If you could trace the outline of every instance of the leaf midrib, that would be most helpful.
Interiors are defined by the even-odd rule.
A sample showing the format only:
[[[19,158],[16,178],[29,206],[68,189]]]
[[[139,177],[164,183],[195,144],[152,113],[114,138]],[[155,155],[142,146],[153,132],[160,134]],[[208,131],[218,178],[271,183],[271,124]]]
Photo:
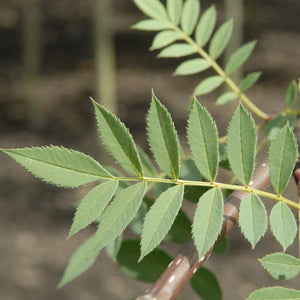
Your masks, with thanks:
[[[165,208],[164,213],[161,215],[165,216],[166,214],[166,210],[167,212],[169,208],[173,202],[176,197],[177,199],[177,196],[180,192],[182,195],[182,188],[180,189],[178,189],[169,202],[168,206],[166,207]],[[163,219],[164,218],[160,218],[160,223],[156,222],[154,223],[158,226],[155,226],[155,228],[159,228],[162,223]],[[148,249],[149,245],[150,243],[151,245],[150,241],[152,242],[154,235],[153,235],[151,239],[147,244],[148,244],[146,248]],[[154,226],[153,227],[154,229]]]
[[[283,162],[286,151],[286,147],[284,145],[282,153],[282,155],[280,157],[280,162],[279,167],[280,165],[279,174],[278,191],[279,194],[281,194],[281,188],[282,178],[283,166]],[[287,137],[286,131],[285,130],[284,140],[284,144],[285,145]]]
[[[205,133],[203,129],[203,124],[198,112],[198,107],[197,109],[197,114],[200,124],[202,132],[203,139],[205,151],[206,158],[209,170],[210,176],[210,180],[214,181],[213,180],[212,175],[212,171],[211,164],[209,158],[208,149],[206,141],[206,137]]]
[[[100,111],[102,115],[105,119],[107,124],[108,124],[109,128],[115,139],[123,151],[123,152],[131,164],[131,165],[135,171],[139,176],[142,176],[143,174],[141,164],[139,164],[141,169],[141,172],[137,169],[136,164],[127,154],[125,150],[125,149],[122,144],[117,137],[114,132],[112,126],[106,116]],[[135,151],[135,154],[137,155],[138,163],[139,161],[139,157],[137,151]],[[130,133],[128,132],[126,133],[130,135]],[[130,139],[130,144],[132,144],[131,141]],[[136,150],[135,148],[134,150]]]
[[[208,230],[210,223],[211,225],[212,214],[214,210],[213,207],[215,206],[216,196],[217,190],[214,191],[213,199],[210,211],[208,220],[209,220],[208,224],[206,228],[206,232],[207,232],[207,228]],[[207,234],[206,233],[205,241],[206,243],[207,238]]]
[[[240,150],[241,152],[242,165],[243,175],[244,183],[247,184],[248,184],[246,180],[245,164],[244,153],[244,144],[243,135],[241,130],[242,124],[241,112],[240,110],[239,117],[239,134],[241,146]]]
[[[89,172],[85,172],[75,169],[73,169],[69,167],[63,167],[59,165],[54,163],[50,163],[41,159],[31,158],[25,155],[17,153],[17,155],[14,151],[14,154],[19,156],[24,157],[28,159],[30,159],[34,161],[42,163],[59,168],[66,170],[67,170],[83,174],[88,175],[90,175],[101,178],[114,178],[111,176],[101,176],[98,174],[91,173]]]
[[[160,118],[158,116],[158,112],[157,107],[155,102],[156,117],[157,115],[161,131],[163,138],[164,144],[167,151],[168,159],[170,168],[171,168],[172,177],[175,179],[179,178],[178,177],[175,173],[174,167],[172,162],[170,154],[169,149],[166,142],[166,136],[164,128],[162,125]],[[178,154],[177,152],[177,156],[178,158]]]

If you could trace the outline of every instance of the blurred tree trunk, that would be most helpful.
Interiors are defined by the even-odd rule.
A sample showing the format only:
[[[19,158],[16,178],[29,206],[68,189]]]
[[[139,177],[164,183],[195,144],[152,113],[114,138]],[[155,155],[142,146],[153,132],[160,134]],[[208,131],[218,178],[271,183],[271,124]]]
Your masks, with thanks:
[[[242,46],[243,42],[244,24],[244,0],[225,0],[225,10],[224,8],[225,19],[234,18],[234,25],[232,37],[228,47],[226,48],[225,57],[225,63],[233,53],[237,49]],[[231,76],[236,83],[240,81],[243,74],[242,66]]]
[[[42,114],[38,90],[39,88],[38,80],[39,82],[39,74],[41,63],[42,38],[41,29],[41,21],[40,0],[28,0],[22,1],[23,21],[23,67],[22,90],[24,98],[27,104],[27,112],[30,122],[33,127],[40,127],[43,119]]]
[[[94,13],[95,51],[95,61],[96,77],[95,84],[96,100],[106,107],[107,109],[116,114],[117,112],[116,80],[115,53],[113,38],[113,31],[111,22],[112,10],[113,12],[112,4],[112,0],[95,0]]]

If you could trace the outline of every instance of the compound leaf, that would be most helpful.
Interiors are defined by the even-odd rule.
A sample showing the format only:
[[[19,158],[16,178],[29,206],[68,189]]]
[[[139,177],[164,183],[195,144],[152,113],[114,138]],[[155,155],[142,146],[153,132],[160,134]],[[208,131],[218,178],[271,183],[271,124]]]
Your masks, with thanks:
[[[136,146],[131,135],[128,130],[120,120],[116,116],[94,101],[93,102],[94,106],[98,125],[98,129],[104,144],[109,152],[124,169],[128,172],[132,174],[136,174],[141,177],[143,176],[143,172],[142,165]]]
[[[178,138],[172,118],[167,110],[153,94],[152,96],[152,100],[147,119],[147,130],[149,141],[149,143],[155,159],[162,170],[169,176],[174,179],[177,179],[179,175],[179,143]]]
[[[190,35],[193,31],[197,23],[199,17],[200,11],[200,2],[197,0],[186,0],[184,3],[182,12],[181,25],[183,31],[188,35]]]
[[[295,80],[291,82],[288,87],[285,98],[285,104],[286,108],[291,108],[291,107],[296,99],[297,93],[297,84]]]
[[[214,90],[220,86],[224,81],[224,79],[220,76],[214,75],[216,76],[212,76],[205,79],[196,86],[194,93],[196,95],[201,95],[206,94]]]
[[[294,300],[300,300],[300,291],[276,286],[274,287],[263,288],[255,291],[246,299],[249,300],[271,300],[269,299],[276,300],[289,300],[287,299]]]
[[[158,31],[162,30],[171,29],[172,27],[172,26],[168,21],[153,19],[146,19],[148,20],[143,20],[139,22],[132,26],[133,29],[147,31]]]
[[[212,58],[216,60],[222,53],[226,47],[230,39],[232,32],[233,27],[233,23],[232,18],[221,25],[215,33],[210,43],[209,48],[209,53]]]
[[[270,254],[259,260],[263,267],[268,271],[271,276],[278,280],[287,280],[291,279],[295,277],[299,274],[300,270],[300,259],[288,254],[277,252],[278,253],[274,253]]]
[[[184,62],[179,65],[175,71],[175,75],[189,75],[198,73],[203,71],[209,68],[211,65],[207,60],[200,58],[195,58],[197,59],[192,59]]]
[[[203,194],[199,200],[195,214],[192,228],[192,232],[196,247],[200,258],[212,247],[218,236],[221,230],[223,217],[223,198],[221,190],[217,188],[213,188]]]
[[[151,17],[155,19],[164,20],[168,20],[167,12],[166,12],[165,8],[162,3],[158,0],[133,0],[134,2],[142,12]]]
[[[151,207],[149,211],[146,215],[145,220],[143,225],[143,229],[141,243],[141,255],[140,260],[154,249],[161,241],[166,235],[170,229],[176,217],[181,206],[184,191],[184,187],[181,185],[177,185],[170,188],[161,194],[155,202]]]
[[[122,244],[117,256],[117,262],[119,266],[120,271],[129,277],[138,280],[151,283],[156,281],[163,272],[167,267],[172,260],[172,259],[166,252],[159,248],[155,249],[145,257],[142,261],[138,262],[139,257],[140,253],[140,248],[139,241],[135,240],[124,240]]]
[[[200,20],[197,26],[195,34],[195,38],[197,43],[200,47],[204,47],[207,42],[210,38],[212,34],[215,27],[216,21],[216,9],[214,5],[213,5],[205,11],[200,19]]]
[[[256,41],[252,41],[244,45],[233,53],[225,67],[225,73],[228,75],[237,70],[248,58],[253,51],[256,44]]]
[[[69,235],[69,237],[73,235],[79,231],[87,226],[98,218],[99,218],[102,212],[111,199],[115,192],[118,185],[117,181],[108,181],[97,186],[88,193],[82,200],[79,205],[75,214],[74,219]]]
[[[2,149],[2,151],[14,159],[35,176],[45,181],[59,186],[68,187],[77,187],[84,184],[98,180],[112,178],[112,175],[107,171],[96,161],[92,158],[80,152],[56,146],[48,146],[44,147],[23,148],[17,149]]]
[[[222,300],[222,291],[217,279],[215,275],[209,270],[207,268],[201,267],[195,274],[192,278],[190,282],[191,285],[194,291],[204,300]]]
[[[232,101],[238,98],[237,94],[234,92],[229,91],[224,93],[217,99],[216,104],[217,105],[223,105]]]
[[[167,0],[167,1],[166,5],[168,14],[172,22],[176,25],[178,25],[181,19],[182,9],[183,4],[183,0]]]
[[[228,128],[227,149],[227,156],[232,170],[236,176],[244,185],[248,185],[250,181],[253,174],[255,161],[255,156],[257,136],[255,125],[254,121],[251,115],[246,111],[244,107],[240,104],[238,108],[234,114],[231,120],[230,124]]]
[[[241,82],[239,85],[240,90],[243,91],[244,91],[252,86],[256,83],[260,76],[261,76],[262,72],[255,72],[248,74]]]
[[[62,278],[58,286],[60,288],[70,282],[83,273],[93,265],[96,260],[98,255],[99,255],[99,251],[97,251],[92,254],[90,254],[90,249],[93,243],[93,237],[92,237],[87,240],[80,246],[77,249],[72,255],[65,270]]]
[[[182,38],[182,36],[177,32],[170,30],[165,30],[167,31],[162,31],[157,34],[154,39],[151,48],[151,50],[159,49],[169,45],[170,44],[177,40]]]
[[[202,175],[207,179],[214,182],[217,172],[218,168],[218,158],[219,154],[218,135],[216,125],[208,111],[195,99],[189,116],[187,133],[188,139],[195,162]]]
[[[267,228],[267,215],[266,210],[260,198],[256,194],[252,193],[245,196],[241,202],[239,216],[239,224],[242,231],[246,239],[248,239],[254,249],[256,244],[265,233]]]
[[[297,148],[296,141],[294,135],[288,125],[285,125],[282,129],[278,131],[275,137],[272,141],[269,150],[270,177],[271,183],[275,191],[279,194],[283,192],[287,185],[294,167],[297,155]]]
[[[140,182],[127,188],[123,190],[117,194],[114,200],[106,209],[101,216],[101,220],[97,231],[94,236],[94,240],[93,244],[91,248],[91,253],[97,252],[114,240],[127,226],[131,221],[137,212],[142,202],[143,197],[146,191],[147,184],[144,182]]]
[[[182,43],[178,43],[170,46],[169,46],[161,51],[158,56],[158,57],[163,58],[169,57],[173,57],[173,58],[186,56],[194,53],[198,50],[192,46],[187,44]]]
[[[284,251],[288,246],[292,244],[294,240],[297,233],[297,227],[296,223],[295,218],[289,207],[283,202],[279,202],[272,208],[270,216],[270,223],[273,234],[282,246]]]

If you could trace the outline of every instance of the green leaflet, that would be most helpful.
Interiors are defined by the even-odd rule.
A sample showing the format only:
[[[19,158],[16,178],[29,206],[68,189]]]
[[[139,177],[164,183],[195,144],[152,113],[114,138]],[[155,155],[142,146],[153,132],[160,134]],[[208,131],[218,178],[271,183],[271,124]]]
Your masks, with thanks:
[[[199,0],[186,0],[184,3],[182,12],[181,25],[183,31],[188,35],[190,35],[193,31],[194,30],[198,20],[200,12],[200,4]]]
[[[171,29],[172,27],[172,26],[168,21],[153,19],[146,19],[148,20],[143,20],[139,22],[132,26],[132,28],[137,30],[152,31],[158,31],[162,30]]]
[[[186,158],[181,164],[181,168],[180,177],[181,179],[186,180],[202,181],[203,179],[203,178],[199,170],[196,165],[194,160],[191,158]],[[185,186],[185,189],[189,187],[190,186]],[[199,197],[198,196],[197,203],[199,199]]]
[[[119,182],[113,181],[109,181],[104,183],[97,186],[88,193],[82,200],[79,205],[75,214],[73,223],[70,231],[69,236],[70,237],[79,231],[87,226],[94,221],[99,218],[102,212],[111,199],[115,192]]]
[[[270,177],[271,183],[276,193],[280,194],[283,192],[287,185],[294,167],[297,156],[297,147],[294,135],[290,129],[288,125],[287,125],[280,129],[271,143],[269,150]]]
[[[142,233],[142,229],[143,223],[145,216],[148,211],[148,205],[143,201],[140,207],[130,224],[130,226],[133,232],[138,235],[140,236]],[[145,198],[144,199],[145,201]],[[151,200],[152,202],[152,199]]]
[[[213,182],[216,176],[218,168],[219,156],[218,133],[215,123],[212,118],[208,111],[195,99],[189,116],[187,134],[189,143],[196,165],[200,171],[203,176],[208,180]]]
[[[217,99],[216,104],[217,105],[223,105],[232,101],[238,98],[237,94],[234,92],[229,91],[224,93]]]
[[[94,236],[93,243],[90,254],[96,252],[100,250],[114,240],[127,226],[131,221],[137,212],[142,202],[143,197],[146,191],[147,184],[144,182],[140,182],[127,188],[123,190],[117,194],[114,200],[107,208],[103,213],[101,217],[101,221],[98,229]]]
[[[183,243],[188,241],[192,238],[191,235],[191,221],[186,215],[183,210],[180,209],[173,223],[171,228],[164,239],[166,241],[174,243]],[[130,225],[132,230],[138,235],[142,234],[143,221],[144,221],[146,213],[148,212],[148,205],[151,207],[155,201],[151,199],[143,197],[145,198],[140,208]]]
[[[127,276],[134,279],[150,283],[155,282],[167,267],[172,259],[166,252],[161,249],[157,248],[155,249],[141,261],[139,263],[138,261],[140,253],[140,246],[138,240],[124,240],[122,244],[117,256],[117,260],[120,270]]]
[[[294,127],[296,120],[297,117],[295,113],[291,113],[286,116],[282,115],[278,115],[274,118],[267,124],[265,128],[264,133],[270,143],[273,139],[274,139],[280,129],[282,129],[287,123],[288,121],[290,129],[291,128],[295,128]]]
[[[120,120],[116,116],[94,101],[93,102],[94,106],[98,125],[98,129],[104,144],[110,153],[126,171],[132,174],[136,174],[141,177],[143,176],[143,171],[141,161],[139,155],[132,137],[128,130]]]
[[[187,242],[192,239],[191,232],[191,222],[182,209],[180,209],[176,217],[170,230],[164,239],[164,240],[175,243],[182,243]]]
[[[244,185],[248,185],[252,177],[254,169],[257,135],[254,121],[251,115],[246,111],[244,107],[240,104],[238,108],[234,114],[231,120],[230,124],[228,128],[227,149],[227,156],[232,170],[236,176]]]
[[[274,253],[270,254],[259,260],[263,267],[269,272],[271,276],[278,280],[287,280],[291,279],[295,277],[299,274],[300,270],[300,259],[297,258],[293,256],[284,253],[276,252],[278,253]]]
[[[230,19],[220,26],[213,36],[209,46],[209,53],[212,58],[216,60],[222,53],[226,47],[230,39],[232,32],[233,27],[233,23],[232,19]]]
[[[197,59],[192,59],[184,62],[179,65],[175,71],[175,75],[189,75],[198,73],[203,71],[207,69],[211,66],[209,62],[207,60],[200,58],[195,58]]]
[[[170,229],[177,215],[182,203],[184,188],[182,185],[177,185],[170,188],[166,191],[162,193],[151,207],[149,211],[146,215],[144,222],[141,243],[141,255],[140,260],[154,249],[163,239]]]
[[[151,50],[159,49],[169,45],[170,44],[177,40],[182,38],[182,36],[177,32],[170,30],[165,30],[167,31],[162,31],[157,34],[154,39],[151,48]]]
[[[248,58],[253,51],[256,44],[256,41],[252,41],[244,45],[233,53],[225,67],[225,73],[228,75],[237,70]]]
[[[195,274],[192,278],[190,282],[191,285],[194,291],[204,300],[222,300],[222,291],[217,279],[215,275],[209,270],[203,267],[201,267]]]
[[[224,81],[224,80],[221,76],[215,75],[216,76],[212,76],[205,79],[197,85],[194,91],[194,94],[197,95],[201,95],[206,94],[214,90],[220,86]]]
[[[121,236],[116,237],[116,239],[109,243],[106,247],[106,252],[109,257],[114,261],[116,261],[117,256],[121,246],[123,237],[123,234],[119,235]]]
[[[204,12],[197,26],[195,34],[195,39],[197,43],[200,47],[204,47],[206,43],[207,43],[211,36],[215,27],[216,21],[216,10],[214,5],[211,6],[211,7]]]
[[[197,49],[190,45],[183,43],[179,43],[169,46],[161,51],[158,56],[160,58],[173,57],[173,58],[186,56],[191,54],[196,53]]]
[[[45,181],[59,186],[68,187],[77,187],[84,184],[98,180],[112,178],[112,175],[107,171],[96,161],[90,157],[80,152],[56,146],[48,146],[44,147],[23,148],[17,149],[2,149],[2,151],[14,159],[35,176]]]
[[[295,80],[291,82],[288,87],[285,98],[285,104],[286,108],[291,108],[291,107],[296,99],[297,93],[297,84]]]
[[[254,72],[249,74],[240,82],[239,87],[242,92],[249,88],[255,84],[259,78],[261,76],[262,72]]]
[[[249,300],[289,300],[287,299],[294,300],[300,300],[300,291],[292,289],[289,289],[281,287],[276,286],[274,287],[263,288],[255,291],[246,299]]]
[[[174,124],[169,113],[156,97],[153,93],[152,100],[147,119],[147,130],[149,141],[149,143],[155,159],[162,170],[169,176],[174,179],[178,179],[179,173],[179,143],[177,134],[175,128]]]
[[[93,243],[93,237],[92,237],[87,240],[80,246],[77,249],[72,255],[65,270],[62,278],[58,286],[60,288],[73,280],[83,273],[93,265],[96,260],[98,255],[99,255],[99,251],[94,252],[96,253],[90,254],[90,249]]]
[[[183,4],[183,0],[167,0],[167,1],[166,5],[168,14],[172,22],[176,25],[178,25],[181,19],[182,8]]]
[[[270,223],[273,234],[282,246],[284,251],[288,246],[292,244],[294,240],[297,233],[297,227],[296,223],[295,218],[289,207],[283,202],[279,202],[272,208],[270,216]]]
[[[165,8],[162,3],[158,0],[133,0],[135,4],[139,7],[139,9],[147,15],[155,19],[164,20],[168,20],[168,17]]]
[[[221,190],[217,188],[213,188],[206,192],[199,200],[195,214],[192,228],[192,232],[195,244],[200,258],[212,247],[216,240],[221,230],[223,217],[223,198]]]
[[[252,193],[245,196],[241,202],[239,216],[239,224],[242,231],[246,239],[248,239],[254,249],[256,244],[265,233],[267,228],[267,213],[265,208],[260,198],[256,194]]]
[[[138,150],[141,160],[142,163],[145,176],[154,177],[156,176],[156,171],[149,156],[145,153],[143,149],[138,146]]]

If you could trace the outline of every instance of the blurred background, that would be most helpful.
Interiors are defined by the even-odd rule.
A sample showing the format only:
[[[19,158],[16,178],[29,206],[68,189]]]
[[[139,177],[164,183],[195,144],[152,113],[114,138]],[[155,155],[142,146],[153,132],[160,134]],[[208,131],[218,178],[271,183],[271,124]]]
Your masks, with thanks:
[[[102,164],[109,164],[110,160],[103,152],[98,138],[90,96],[102,103],[121,118],[130,129],[137,143],[147,151],[147,142],[145,134],[145,117],[150,101],[152,88],[172,114],[184,147],[186,147],[185,132],[188,105],[194,86],[208,73],[184,77],[174,77],[172,73],[181,60],[173,59],[157,59],[157,52],[148,52],[154,33],[134,31],[129,27],[144,18],[131,0],[63,0],[57,1],[35,0],[0,0],[0,147],[5,148],[48,145],[60,145],[81,151],[101,160]],[[55,287],[60,280],[70,255],[96,228],[91,226],[66,242],[74,211],[74,203],[83,197],[88,190],[88,186],[72,190],[65,190],[45,184],[32,176],[10,159],[1,153],[0,163],[0,299],[7,300],[63,299],[106,300],[128,299],[144,292],[148,285],[126,279],[103,251],[94,266],[76,281],[59,290]],[[258,44],[253,54],[245,66],[243,73],[260,70],[264,72],[258,84],[251,88],[247,94],[258,106],[271,114],[283,109],[285,92],[289,82],[299,77],[300,63],[300,0],[216,0],[202,0],[202,11],[214,2],[218,8],[218,24],[230,16],[235,18],[234,37],[230,45],[231,51],[244,42],[258,38]],[[206,266],[215,272],[224,291],[224,299],[244,299],[256,288],[277,284],[259,265],[257,259],[272,251],[281,251],[269,231],[253,252],[236,227],[229,237],[230,247],[226,254],[212,256]],[[215,106],[214,102],[220,91],[199,98],[208,108],[217,122],[220,135],[225,135],[231,114],[238,102],[221,107]],[[182,299],[199,299],[188,287],[183,294]],[[295,187],[292,182],[286,195],[293,199],[297,196]],[[282,286],[299,287],[296,279],[288,283],[280,282]],[[298,255],[296,247],[290,249],[290,253]],[[192,208],[187,206],[187,213],[192,217]],[[180,248],[171,246],[173,255]],[[241,72],[235,75],[237,80],[243,76]]]

